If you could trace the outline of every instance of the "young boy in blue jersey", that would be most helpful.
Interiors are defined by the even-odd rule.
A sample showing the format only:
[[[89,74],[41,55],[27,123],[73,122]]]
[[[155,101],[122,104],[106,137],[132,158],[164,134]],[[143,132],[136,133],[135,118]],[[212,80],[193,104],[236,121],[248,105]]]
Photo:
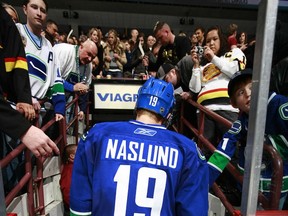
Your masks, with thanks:
[[[235,108],[239,108],[240,112],[239,118],[235,121],[230,129],[224,135],[216,150],[210,158],[208,162],[209,168],[209,185],[211,186],[224,169],[233,156],[237,146],[238,140],[240,143],[238,154],[238,167],[243,173],[245,162],[245,151],[249,116],[252,82],[252,69],[245,69],[245,70],[237,72],[231,79],[228,85],[228,93],[232,104]],[[283,177],[281,199],[279,205],[279,209],[282,209],[283,203],[287,195],[288,185],[288,145],[287,147],[288,139],[288,98],[282,95],[278,95],[274,92],[270,92],[268,101],[265,131],[265,143],[273,146],[279,153],[283,161]],[[262,160],[262,166],[259,190],[265,195],[269,197],[272,173],[273,173],[271,159],[267,157],[264,152]]]
[[[208,215],[208,167],[204,157],[200,154],[195,143],[182,135],[166,129],[163,125],[174,105],[174,90],[172,84],[159,79],[149,78],[139,90],[136,105],[136,120],[124,122],[101,123],[97,124],[83,136],[78,146],[73,168],[70,199],[70,212],[71,216],[84,215],[115,215],[119,216],[146,215],[159,215],[171,216],[178,215],[201,216]]]

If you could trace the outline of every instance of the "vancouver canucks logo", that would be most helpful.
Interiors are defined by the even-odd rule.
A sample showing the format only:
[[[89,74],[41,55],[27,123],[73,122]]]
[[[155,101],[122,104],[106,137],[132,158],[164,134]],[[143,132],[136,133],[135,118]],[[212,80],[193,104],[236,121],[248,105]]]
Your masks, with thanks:
[[[137,128],[134,132],[134,134],[139,134],[149,136],[154,136],[157,132],[157,131],[149,129],[143,128]]]
[[[84,141],[85,141],[88,135],[89,131],[88,131],[82,135],[81,139]]]
[[[195,144],[195,145],[198,155],[201,160],[206,160],[206,158],[202,153],[202,152],[199,147],[198,147],[196,143]]]
[[[279,109],[279,111],[280,115],[283,120],[288,120],[288,103],[284,103],[286,104],[281,105]]]
[[[241,122],[238,120],[234,122],[232,126],[229,130],[228,132],[232,134],[238,134],[241,130],[242,126],[241,128]]]
[[[45,82],[47,77],[47,68],[45,64],[35,56],[28,54],[27,53],[26,57],[28,64],[28,68],[29,74],[37,79],[42,81]]]

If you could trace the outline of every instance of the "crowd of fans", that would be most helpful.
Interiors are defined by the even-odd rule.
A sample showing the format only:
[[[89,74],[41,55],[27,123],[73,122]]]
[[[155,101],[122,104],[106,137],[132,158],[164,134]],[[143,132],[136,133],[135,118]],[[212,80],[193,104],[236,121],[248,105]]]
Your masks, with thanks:
[[[43,122],[55,117],[58,122],[65,116],[70,119],[69,113],[65,113],[65,104],[70,101],[75,95],[79,95],[79,120],[83,119],[92,80],[106,77],[143,79],[149,77],[154,77],[171,83],[179,96],[176,100],[176,104],[183,100],[192,99],[232,122],[237,121],[239,113],[238,105],[231,104],[228,88],[228,84],[238,71],[253,67],[254,48],[256,43],[254,35],[249,40],[246,32],[238,32],[237,24],[230,24],[226,35],[219,26],[212,26],[206,30],[202,26],[196,27],[190,37],[184,33],[176,34],[167,22],[157,22],[152,30],[150,35],[146,35],[141,31],[141,27],[131,29],[130,35],[120,37],[118,32],[112,28],[107,32],[102,32],[101,27],[92,27],[89,31],[77,36],[70,33],[62,33],[55,21],[46,19],[48,10],[46,0],[28,0],[23,6],[24,12],[27,17],[27,24],[20,24],[17,12],[12,6],[4,4],[3,6],[15,22],[21,36],[27,59],[33,109]],[[288,76],[283,71],[287,65],[287,49],[279,49],[274,52],[271,90],[277,91],[278,94],[287,94],[287,88],[283,87]],[[205,121],[205,131],[204,136],[216,147],[227,130],[223,126],[206,116]],[[196,123],[200,112],[194,109],[189,114]],[[282,32],[276,32],[276,43],[279,36],[282,45],[284,39]],[[283,189],[281,208],[282,210],[286,196]],[[30,120],[35,118],[35,114],[31,116],[27,111],[26,115]],[[203,149],[207,160],[212,155]],[[285,134],[276,134],[282,138],[288,140]],[[282,157],[285,163],[286,154]],[[283,75],[279,79],[280,70]],[[10,103],[17,103],[17,101],[10,101]],[[274,46],[279,46],[279,42]]]

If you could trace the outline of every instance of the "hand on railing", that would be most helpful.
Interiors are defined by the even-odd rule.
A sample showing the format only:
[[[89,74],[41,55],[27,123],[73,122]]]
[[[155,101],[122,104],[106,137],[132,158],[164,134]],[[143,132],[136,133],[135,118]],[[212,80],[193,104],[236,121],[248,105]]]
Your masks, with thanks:
[[[56,112],[55,116],[55,120],[56,122],[61,120],[65,117],[61,114],[57,114]]]
[[[89,86],[81,82],[80,83],[76,83],[74,86],[74,89],[72,89],[76,92],[79,92],[81,94],[87,93],[89,89]]]
[[[28,149],[30,149],[33,154],[37,157],[47,157],[51,156],[54,151],[57,154],[59,154],[59,150],[55,143],[40,129],[34,126],[31,126],[28,130],[21,138],[21,140],[25,145]]]
[[[35,112],[35,111],[32,105],[27,103],[17,103],[16,106],[16,110],[18,111],[25,116],[25,118],[29,120],[30,121],[34,119],[36,115]]]

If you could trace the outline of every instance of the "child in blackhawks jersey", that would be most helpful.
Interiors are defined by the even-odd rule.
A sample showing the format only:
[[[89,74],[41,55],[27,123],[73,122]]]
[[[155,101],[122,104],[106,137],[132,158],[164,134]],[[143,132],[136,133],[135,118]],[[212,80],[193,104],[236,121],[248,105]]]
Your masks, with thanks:
[[[237,72],[231,79],[228,85],[228,93],[233,106],[241,111],[238,120],[235,121],[230,129],[224,135],[215,152],[210,158],[208,162],[209,168],[209,183],[211,187],[213,183],[222,172],[232,157],[237,147],[236,143],[239,141],[240,145],[238,155],[239,159],[238,163],[238,167],[243,173],[245,162],[245,150],[246,144],[241,141],[246,141],[250,106],[252,79],[252,69],[245,69],[245,70]],[[268,101],[265,134],[265,142],[273,146],[278,152],[282,158],[283,162],[283,178],[280,203],[279,204],[279,209],[282,209],[286,196],[287,198],[288,182],[288,145],[287,147],[288,139],[288,98],[282,95],[278,95],[274,92],[270,92]],[[272,174],[273,172],[271,162],[264,153],[263,156],[260,182],[259,186],[259,190],[264,193],[264,195],[269,196]]]

